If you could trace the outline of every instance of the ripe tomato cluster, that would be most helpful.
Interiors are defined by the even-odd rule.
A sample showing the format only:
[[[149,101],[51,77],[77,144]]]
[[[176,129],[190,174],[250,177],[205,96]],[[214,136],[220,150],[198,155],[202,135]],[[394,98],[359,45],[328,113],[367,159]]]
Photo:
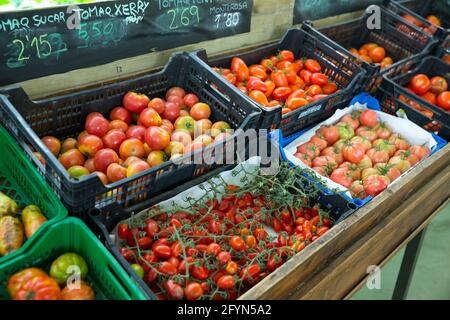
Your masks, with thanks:
[[[402,15],[402,18],[406,20],[412,24],[418,26],[416,27],[422,28],[422,30],[428,34],[432,35],[436,32],[437,28],[435,27],[439,27],[441,26],[441,22],[439,18],[434,15],[430,15],[426,17],[426,20],[432,24],[431,26],[427,27],[419,20],[412,16],[407,14],[403,14],[405,15]]]
[[[353,197],[363,199],[369,195],[373,197],[379,194],[403,173],[430,154],[430,150],[424,146],[411,146],[399,133],[393,133],[385,123],[378,121],[376,112],[369,110],[355,111],[343,117],[336,125],[328,126],[322,126],[309,141],[298,146],[295,156],[306,165],[321,175],[328,177],[333,181],[349,189]]]
[[[322,68],[317,60],[304,58],[300,59],[296,59],[293,52],[288,50],[281,50],[278,54],[261,60],[259,64],[255,64],[248,66],[241,58],[233,57],[230,68],[220,68],[214,67],[213,69],[220,74],[232,84],[255,101],[266,107],[273,107],[282,106],[282,113],[286,114],[321,99],[338,91],[338,85],[332,81],[322,72]]]
[[[431,104],[437,106],[443,110],[450,111],[450,91],[448,91],[448,85],[446,79],[441,76],[435,76],[430,78],[424,74],[416,74],[410,81],[407,87],[409,91],[417,95]],[[398,99],[407,103],[420,112],[431,118],[433,117],[434,113],[428,109],[423,108],[419,103],[406,98],[403,94]]]
[[[262,184],[264,177],[250,185],[241,187],[233,185],[225,185],[225,192],[219,200],[215,197],[197,201],[188,209],[176,208],[170,211],[157,207],[150,208],[148,212],[137,221],[133,220],[121,223],[117,228],[117,236],[121,240],[120,252],[136,272],[161,299],[235,299],[276,269],[291,257],[324,234],[332,225],[328,213],[310,202],[307,197],[298,195],[306,192],[298,189],[298,193],[287,193],[283,182],[272,180]],[[266,225],[273,226],[277,234],[269,233]],[[290,167],[286,166],[283,172],[294,171]],[[272,199],[271,192],[279,192],[277,196]],[[274,191],[276,186],[280,186],[280,190]],[[294,207],[290,207],[286,203],[292,203]],[[281,192],[285,198],[280,198]]]
[[[155,98],[151,99],[146,95],[133,92],[127,92],[123,98],[123,106],[117,106],[111,111],[108,119],[98,112],[93,112],[88,115],[85,122],[85,131],[79,134],[77,138],[67,138],[62,143],[56,137],[50,136],[43,137],[42,141],[68,171],[69,175],[76,179],[94,172],[98,175],[104,184],[112,183],[132,176],[170,160],[178,158],[195,150],[200,149],[212,143],[226,139],[230,134],[231,127],[227,122],[221,121],[213,123],[209,119],[212,110],[208,104],[200,102],[198,97],[192,93],[187,93],[181,87],[172,87],[166,93],[165,98]],[[42,155],[35,153],[43,163]]]
[[[352,47],[349,51],[356,56],[365,61],[371,63],[375,63],[380,65],[381,69],[384,69],[392,65],[394,62],[392,58],[388,56],[386,56],[386,52],[384,48],[376,43],[367,43],[361,46],[358,50]]]

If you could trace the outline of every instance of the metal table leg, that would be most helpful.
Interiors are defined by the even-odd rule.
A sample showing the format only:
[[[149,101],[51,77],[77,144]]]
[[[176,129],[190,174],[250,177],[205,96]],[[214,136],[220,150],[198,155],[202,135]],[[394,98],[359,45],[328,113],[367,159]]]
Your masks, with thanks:
[[[395,287],[392,298],[394,300],[405,300],[410,284],[415,268],[416,263],[419,255],[426,228],[424,229],[412,240],[407,244],[403,258]]]

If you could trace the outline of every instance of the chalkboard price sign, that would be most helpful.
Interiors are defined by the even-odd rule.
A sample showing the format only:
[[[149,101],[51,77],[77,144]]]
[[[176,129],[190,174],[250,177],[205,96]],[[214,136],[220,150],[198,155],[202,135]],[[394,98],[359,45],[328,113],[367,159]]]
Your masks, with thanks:
[[[82,5],[75,7],[60,7],[38,10],[21,11],[8,13],[0,13],[0,85],[4,85],[51,74],[61,73],[76,69],[108,63],[119,59],[177,47],[184,45],[238,34],[250,31],[253,0],[118,0]]]
[[[306,20],[319,20],[328,17],[360,10],[363,10],[373,4],[382,4],[383,0],[295,0],[293,24],[298,24]]]

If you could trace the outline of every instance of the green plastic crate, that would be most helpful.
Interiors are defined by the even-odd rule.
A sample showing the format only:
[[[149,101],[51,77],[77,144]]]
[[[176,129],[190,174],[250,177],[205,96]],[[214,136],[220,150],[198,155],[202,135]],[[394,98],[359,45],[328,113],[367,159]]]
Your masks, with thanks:
[[[68,214],[66,209],[33,165],[13,139],[0,124],[0,191],[12,198],[16,201],[21,209],[28,205],[33,204],[39,207],[48,220],[30,239],[24,241],[24,245],[18,250],[0,258],[0,265],[4,262],[9,260],[27,251],[28,247],[38,238],[42,236],[48,226],[65,218]]]
[[[10,299],[6,286],[9,277],[15,273],[25,268],[32,267],[37,267],[42,269],[48,273],[51,263],[62,254],[69,252],[75,252],[84,258],[89,268],[88,274],[86,282],[92,286],[98,300],[146,300],[145,296],[135,283],[105,247],[101,243],[82,221],[77,218],[71,217],[49,226],[45,233],[34,242],[25,253],[11,260],[4,263],[0,266],[0,300],[5,299]]]

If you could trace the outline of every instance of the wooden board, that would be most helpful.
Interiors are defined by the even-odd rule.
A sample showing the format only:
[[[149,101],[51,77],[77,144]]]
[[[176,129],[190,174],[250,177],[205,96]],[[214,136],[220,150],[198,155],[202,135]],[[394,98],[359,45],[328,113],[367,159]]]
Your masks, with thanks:
[[[316,242],[307,247],[304,251],[294,257],[240,298],[244,300],[249,299],[340,299],[344,297],[366,277],[367,266],[379,264],[416,229],[443,203],[450,197],[450,145],[447,145],[431,157],[420,163],[405,176],[342,223],[333,228]]]

